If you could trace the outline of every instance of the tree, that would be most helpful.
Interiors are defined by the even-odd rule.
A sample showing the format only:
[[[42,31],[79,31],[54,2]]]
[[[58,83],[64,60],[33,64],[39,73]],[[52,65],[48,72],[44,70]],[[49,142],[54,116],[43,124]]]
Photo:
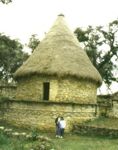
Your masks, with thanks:
[[[30,38],[29,40],[28,47],[32,49],[32,53],[36,47],[37,47],[40,42],[39,39],[38,39],[36,34],[33,34]]]
[[[107,27],[100,26],[93,28],[92,26],[88,26],[86,29],[78,28],[75,31],[75,33],[79,41],[84,45],[84,49],[85,49],[90,59],[93,64],[98,70],[107,86],[110,87],[112,81],[118,81],[118,77],[114,75],[114,70],[118,68],[117,64],[116,66],[118,59],[118,19],[117,19],[110,23],[109,23]]]
[[[2,4],[7,4],[12,2],[12,0],[0,0],[0,2],[4,3]]]
[[[0,34],[0,80],[2,81],[9,82],[10,78],[11,80],[13,76],[13,74],[20,65],[22,65],[23,61],[27,59],[28,58],[28,54],[23,52],[22,49],[23,49],[23,45],[17,40],[15,38],[15,40],[10,39],[10,37],[6,36],[7,35]]]

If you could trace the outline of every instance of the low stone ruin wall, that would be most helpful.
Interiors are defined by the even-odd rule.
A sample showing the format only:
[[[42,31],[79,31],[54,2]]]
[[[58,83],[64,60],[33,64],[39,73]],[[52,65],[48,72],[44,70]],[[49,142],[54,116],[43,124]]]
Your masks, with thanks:
[[[115,101],[112,102],[112,106],[113,105],[111,110],[108,114],[109,117],[118,118],[118,101],[113,100]]]
[[[45,102],[40,102],[22,101],[12,101],[14,100],[6,102],[0,104],[0,120],[2,120],[14,125],[18,127],[30,128],[33,127],[37,128],[40,130],[46,131],[46,130],[55,132],[55,119],[58,115],[63,116],[66,121],[67,125],[66,127],[66,131],[70,131],[72,128],[73,124],[78,123],[80,123],[84,121],[96,118],[97,110],[96,105],[88,104],[90,105],[82,105],[70,103],[63,103]]]
[[[74,133],[82,135],[87,135],[91,136],[91,135],[106,136],[118,138],[118,129],[113,129],[109,128],[111,129],[107,128],[103,128],[91,126],[87,126],[83,125],[85,126],[81,125],[74,125],[73,130]]]
[[[15,95],[17,87],[16,85],[0,85],[0,97],[6,97],[11,98],[11,99],[15,97]]]

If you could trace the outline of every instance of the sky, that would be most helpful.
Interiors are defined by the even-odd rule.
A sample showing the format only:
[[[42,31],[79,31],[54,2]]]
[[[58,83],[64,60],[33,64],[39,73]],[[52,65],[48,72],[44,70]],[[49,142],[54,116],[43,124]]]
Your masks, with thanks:
[[[72,30],[76,29],[78,27],[86,27],[89,25],[94,25],[92,26],[101,25],[105,25],[114,20],[118,17],[118,0],[12,0],[13,2],[7,5],[4,5],[0,3],[0,32],[3,32],[8,35],[12,37],[17,38],[21,40],[21,42],[28,42],[29,39],[32,34],[37,34],[41,40],[43,38],[46,31],[47,33],[54,22],[57,17],[58,14],[63,13],[65,16],[66,21]]]
[[[46,32],[48,32],[50,28],[53,24],[56,19],[58,14],[62,13],[65,17],[65,19],[71,30],[73,31],[78,27],[86,27],[89,25],[95,26],[102,25],[106,25],[110,22],[118,18],[118,0],[12,0],[13,2],[7,5],[2,5],[4,4],[0,3],[0,33],[3,33],[13,38],[19,39],[22,44],[24,44],[28,43],[29,39],[30,38],[32,34],[37,34],[41,41],[44,37]],[[118,84],[113,84],[114,91],[118,91]],[[25,50],[27,51],[28,50],[25,46]]]

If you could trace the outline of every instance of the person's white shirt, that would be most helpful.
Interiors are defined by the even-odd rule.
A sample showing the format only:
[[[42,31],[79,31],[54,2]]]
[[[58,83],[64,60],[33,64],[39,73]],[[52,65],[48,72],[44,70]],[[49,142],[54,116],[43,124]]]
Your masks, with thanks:
[[[66,127],[66,123],[65,120],[61,120],[59,121],[60,127],[61,128],[65,128]]]

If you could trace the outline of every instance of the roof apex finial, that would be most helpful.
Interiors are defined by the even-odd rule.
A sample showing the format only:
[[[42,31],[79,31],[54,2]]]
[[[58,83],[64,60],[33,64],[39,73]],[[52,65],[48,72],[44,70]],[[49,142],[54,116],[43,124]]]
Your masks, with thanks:
[[[64,18],[64,14],[60,13],[62,14],[57,15],[59,16],[63,16]]]

